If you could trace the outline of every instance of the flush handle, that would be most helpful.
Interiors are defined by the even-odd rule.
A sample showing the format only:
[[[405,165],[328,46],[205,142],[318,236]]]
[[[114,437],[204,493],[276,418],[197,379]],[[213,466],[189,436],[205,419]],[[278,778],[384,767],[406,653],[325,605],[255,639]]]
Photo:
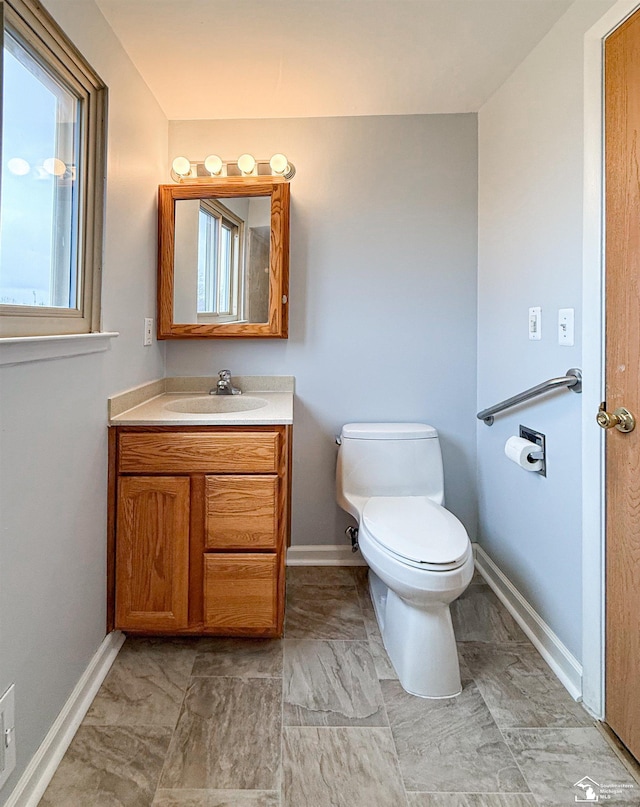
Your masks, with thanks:
[[[623,433],[628,433],[634,430],[636,423],[634,415],[624,407],[619,407],[612,413],[606,412],[606,403],[602,402],[599,408],[596,418],[598,425],[605,430],[614,427],[619,431]]]

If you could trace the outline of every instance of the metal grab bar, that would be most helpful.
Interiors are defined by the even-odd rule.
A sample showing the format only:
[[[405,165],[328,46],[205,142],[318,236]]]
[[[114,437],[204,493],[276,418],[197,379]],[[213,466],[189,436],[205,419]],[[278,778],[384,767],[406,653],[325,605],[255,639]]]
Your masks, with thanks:
[[[487,425],[491,426],[494,421],[494,415],[500,412],[552,390],[563,387],[571,388],[575,393],[580,393],[582,389],[582,374],[580,369],[576,368],[572,368],[567,371],[565,376],[550,379],[524,391],[478,413],[477,418],[484,421]]]

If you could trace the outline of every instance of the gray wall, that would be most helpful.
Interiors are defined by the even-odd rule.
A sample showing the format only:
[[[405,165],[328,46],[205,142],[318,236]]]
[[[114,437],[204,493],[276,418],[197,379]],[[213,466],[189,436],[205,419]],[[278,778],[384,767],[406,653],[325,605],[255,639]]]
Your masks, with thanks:
[[[103,302],[103,330],[121,332],[107,353],[1,368],[0,373],[0,523],[0,693],[13,681],[16,685],[17,769],[0,792],[0,804],[6,800],[105,636],[106,482],[107,460],[106,399],[110,394],[163,375],[164,346],[142,347],[143,316],[155,316],[156,207],[157,185],[166,178],[167,121],[95,5],[85,0],[46,0],[49,9],[109,86],[109,143]]]
[[[347,519],[337,508],[334,495],[335,435],[345,421],[413,420],[431,423],[440,431],[444,455],[447,503],[476,537],[475,453],[477,137],[475,115],[231,121],[169,122],[169,158],[181,153],[200,160],[211,151],[231,160],[246,150],[261,159],[283,151],[298,169],[292,184],[290,331],[289,340],[173,342],[167,343],[167,375],[210,374],[226,366],[235,374],[293,374],[296,378],[293,496],[293,543],[299,545],[342,543]]]
[[[574,5],[479,112],[479,215],[478,344],[478,408],[485,407],[581,363],[583,123],[583,34],[612,4],[611,0],[582,0]],[[581,398],[565,391],[499,416],[491,428],[478,424],[479,539],[482,546],[579,660],[581,656]],[[545,433],[548,441],[548,478],[521,471],[503,456],[506,438],[518,432],[519,423]],[[574,348],[557,345],[558,308],[575,308],[576,341]],[[527,320],[529,306],[542,306],[542,341],[528,341]]]

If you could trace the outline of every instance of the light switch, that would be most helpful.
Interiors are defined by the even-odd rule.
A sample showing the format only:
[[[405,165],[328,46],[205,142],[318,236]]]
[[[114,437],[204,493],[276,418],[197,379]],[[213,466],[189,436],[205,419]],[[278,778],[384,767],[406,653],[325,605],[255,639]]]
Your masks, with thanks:
[[[558,318],[558,344],[566,346],[574,346],[574,308],[567,308],[565,309],[559,309]]]
[[[0,698],[0,789],[4,784],[9,776],[15,768],[16,762],[15,714],[15,686],[12,684]]]
[[[152,344],[153,318],[144,318],[144,335],[143,346],[149,346]]]
[[[529,310],[529,340],[541,340],[541,307],[531,307]]]

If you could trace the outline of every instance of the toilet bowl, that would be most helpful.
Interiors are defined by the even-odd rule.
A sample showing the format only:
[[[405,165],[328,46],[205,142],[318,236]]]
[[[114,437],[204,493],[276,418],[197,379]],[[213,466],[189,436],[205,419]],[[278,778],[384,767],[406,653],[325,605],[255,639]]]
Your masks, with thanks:
[[[472,549],[466,530],[456,517],[444,508],[444,484],[441,451],[436,430],[425,424],[347,424],[342,428],[336,476],[338,504],[357,520],[360,551],[368,565],[370,593],[385,647],[403,688],[412,694],[429,698],[445,698],[460,694],[461,686],[457,650],[449,606],[468,586],[473,575]]]

